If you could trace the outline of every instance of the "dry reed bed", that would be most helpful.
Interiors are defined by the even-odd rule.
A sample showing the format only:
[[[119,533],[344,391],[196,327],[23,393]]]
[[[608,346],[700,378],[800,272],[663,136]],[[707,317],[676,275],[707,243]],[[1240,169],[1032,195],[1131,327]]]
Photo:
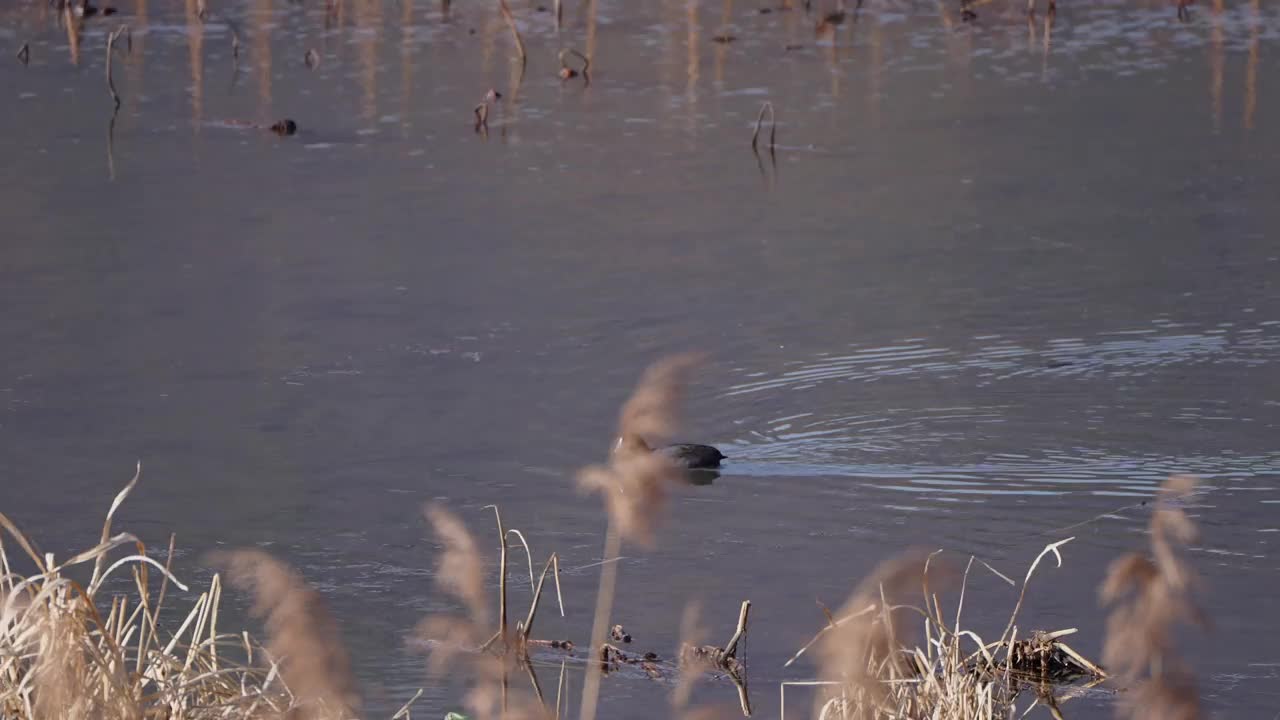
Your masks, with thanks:
[[[0,513],[0,716],[20,720],[91,717],[106,720],[241,718],[336,720],[360,716],[360,700],[336,624],[321,598],[293,569],[260,551],[236,551],[211,557],[233,583],[254,593],[253,614],[266,622],[267,643],[218,629],[223,576],[216,573],[173,632],[160,622],[171,586],[189,592],[172,571],[173,539],[161,565],[131,533],[111,534],[112,517],[138,482],[137,474],[112,502],[98,545],[61,562],[39,550],[7,517]],[[1065,539],[1045,546],[1026,571],[1010,620],[991,642],[963,624],[964,592],[976,562],[1013,586],[1019,584],[972,556],[962,569],[940,552],[909,551],[880,565],[787,665],[814,649],[820,679],[780,687],[784,719],[787,688],[807,684],[820,688],[811,715],[819,720],[977,719],[1019,717],[1038,705],[1062,719],[1060,682],[1084,676],[1098,683],[1109,675],[1062,640],[1076,630],[1025,632],[1017,625],[1028,585],[1043,560],[1051,555],[1061,567]],[[522,531],[505,527],[495,505],[499,571],[496,628],[486,599],[484,562],[478,544],[460,518],[434,504],[425,513],[442,546],[436,582],[465,612],[424,618],[411,637],[429,653],[431,674],[456,673],[471,683],[462,703],[473,718],[545,719],[572,716],[565,656],[560,659],[553,706],[529,656],[533,647],[572,653],[571,641],[535,639],[532,632],[549,573],[563,614],[557,554],[550,554],[536,578],[532,551]],[[1201,709],[1192,674],[1177,656],[1172,633],[1178,624],[1203,622],[1193,598],[1198,582],[1184,555],[1197,530],[1179,503],[1195,488],[1189,478],[1175,477],[1162,486],[1150,526],[1151,552],[1126,554],[1113,563],[1099,595],[1111,610],[1103,658],[1125,692],[1116,711],[1136,720],[1199,718]],[[670,494],[685,482],[682,473],[661,457],[620,442],[605,464],[586,467],[579,475],[580,489],[601,494],[608,525],[578,718],[594,719],[603,674],[618,664],[638,664],[651,676],[679,675],[669,713],[680,718],[728,717],[722,708],[689,708],[689,690],[703,673],[719,670],[737,686],[741,714],[751,715],[744,663],[736,656],[751,604],[744,601],[733,636],[725,646],[705,645],[695,609],[687,607],[674,663],[626,653],[607,642],[622,543],[652,547]],[[650,367],[620,413],[618,436],[668,440],[677,426],[682,389],[699,358],[679,355]],[[523,548],[531,591],[528,610],[511,625],[508,590],[509,550]],[[132,592],[107,595],[103,585],[119,573],[128,573]],[[7,554],[15,547],[36,572],[20,575]],[[958,587],[954,615],[944,610],[939,594]],[[512,688],[512,675],[526,675],[529,689]],[[134,551],[109,563],[107,555],[124,546]],[[87,585],[70,576],[92,566]],[[613,638],[624,643],[630,637],[614,624]],[[394,717],[409,718],[412,699]]]

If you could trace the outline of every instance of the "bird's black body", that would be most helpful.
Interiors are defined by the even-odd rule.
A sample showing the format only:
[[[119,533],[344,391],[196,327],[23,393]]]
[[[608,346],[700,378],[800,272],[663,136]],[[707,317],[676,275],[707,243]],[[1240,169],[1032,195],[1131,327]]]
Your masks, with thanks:
[[[681,467],[688,469],[711,469],[720,468],[722,460],[726,458],[719,450],[711,446],[698,444],[675,444],[657,448],[654,452],[661,453]]]

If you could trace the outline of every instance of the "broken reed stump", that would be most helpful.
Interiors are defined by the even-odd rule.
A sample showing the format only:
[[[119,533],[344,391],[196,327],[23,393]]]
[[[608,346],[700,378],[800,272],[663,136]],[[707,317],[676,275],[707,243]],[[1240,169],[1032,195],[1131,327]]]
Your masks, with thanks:
[[[745,666],[737,655],[740,642],[746,634],[751,602],[747,600],[742,603],[736,628],[733,635],[723,648],[711,645],[697,646],[684,645],[681,649],[681,661],[722,670],[740,679],[745,675]]]
[[[766,111],[768,112],[770,123],[769,147],[771,151],[776,143],[776,122],[773,106],[771,102],[767,101],[763,103],[758,114],[751,145],[754,152],[757,150],[759,136]]]

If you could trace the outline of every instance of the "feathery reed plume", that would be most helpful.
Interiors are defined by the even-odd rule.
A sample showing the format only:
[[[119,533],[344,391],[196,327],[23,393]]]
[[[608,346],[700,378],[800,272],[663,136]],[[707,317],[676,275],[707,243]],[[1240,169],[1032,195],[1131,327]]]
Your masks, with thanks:
[[[712,667],[706,657],[687,652],[685,648],[694,648],[702,646],[710,635],[701,621],[700,606],[693,601],[685,605],[682,615],[676,656],[680,662],[680,670],[679,679],[671,697],[671,705],[676,711],[681,711],[688,707],[689,700],[695,685],[704,672]]]
[[[1205,617],[1193,598],[1199,579],[1185,558],[1185,548],[1199,537],[1196,525],[1176,503],[1194,492],[1195,479],[1185,476],[1173,476],[1159,490],[1156,508],[1150,522],[1150,555],[1133,551],[1114,560],[1100,589],[1101,603],[1112,608],[1108,620],[1102,660],[1132,688],[1117,706],[1118,716],[1138,720],[1193,720],[1202,716],[1194,678],[1177,652],[1172,631],[1181,623],[1204,627]]]
[[[85,686],[84,680],[88,678],[89,674],[83,651],[78,645],[77,623],[63,607],[51,606],[42,609],[46,616],[43,622],[33,675],[35,700],[33,717],[38,718],[87,717],[102,710],[94,706],[91,688]]]
[[[484,564],[473,536],[457,516],[437,504],[426,508],[426,516],[443,546],[435,582],[443,590],[458,599],[468,609],[465,616],[439,614],[428,616],[416,627],[416,637],[430,647],[429,671],[435,675],[442,673],[460,655],[466,658],[465,669],[472,686],[462,701],[473,718],[484,720],[501,717],[505,720],[545,720],[547,709],[527,693],[513,693],[509,687],[509,676],[514,655],[505,651],[499,654],[484,652],[488,613],[483,590]]]
[[[671,435],[678,429],[684,390],[691,372],[703,361],[703,355],[686,353],[665,358],[653,364],[646,370],[632,394],[621,410],[619,422],[620,435],[656,438],[660,440],[670,439]]]
[[[832,627],[816,645],[821,679],[834,684],[838,691],[818,698],[817,715],[860,718],[875,718],[890,696],[884,680],[896,680],[913,674],[904,654],[899,652],[903,631],[899,617],[906,610],[898,605],[905,592],[920,589],[930,557],[921,551],[909,551],[880,564],[856,589],[837,615],[854,619]]]
[[[214,556],[214,561],[227,567],[230,580],[234,585],[253,592],[255,599],[251,611],[257,617],[264,618],[269,640],[267,650],[280,667],[282,678],[300,703],[287,717],[298,720],[344,719],[355,716],[360,705],[346,650],[341,641],[339,629],[318,592],[311,588],[295,570],[264,552],[256,550],[239,550]]]
[[[482,627],[486,624],[486,611],[483,584],[483,562],[474,539],[462,521],[455,515],[438,505],[427,506],[426,515],[439,539],[446,547],[440,558],[436,581],[442,588],[459,598],[466,606],[475,622]]]
[[[701,359],[699,355],[685,354],[665,358],[650,366],[621,410],[619,422],[619,441],[610,456],[608,464],[586,467],[577,475],[580,490],[603,494],[608,521],[601,577],[588,652],[594,657],[605,639],[616,586],[618,558],[624,538],[652,547],[670,486],[681,479],[680,470],[664,456],[649,452],[643,438],[668,439],[678,426],[680,406],[687,377]],[[594,720],[602,671],[600,663],[592,662],[588,665],[580,714],[580,720]]]

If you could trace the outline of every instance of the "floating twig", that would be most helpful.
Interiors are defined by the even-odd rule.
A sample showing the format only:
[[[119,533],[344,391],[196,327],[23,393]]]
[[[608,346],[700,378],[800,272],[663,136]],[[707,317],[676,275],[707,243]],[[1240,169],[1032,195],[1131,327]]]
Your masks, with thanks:
[[[512,14],[505,0],[499,0],[501,14],[506,22],[510,30],[518,52],[522,68],[527,64],[527,56],[525,47]]]
[[[29,65],[30,53],[29,43],[24,43],[16,55],[17,59],[25,66]]]
[[[758,146],[758,139],[762,125],[763,119],[766,111],[768,112],[770,121],[770,129],[769,148],[772,150],[775,145],[776,131],[776,121],[774,113],[774,109],[771,102],[767,101],[763,103],[758,115],[757,120],[753,134],[751,145],[754,152]]]

